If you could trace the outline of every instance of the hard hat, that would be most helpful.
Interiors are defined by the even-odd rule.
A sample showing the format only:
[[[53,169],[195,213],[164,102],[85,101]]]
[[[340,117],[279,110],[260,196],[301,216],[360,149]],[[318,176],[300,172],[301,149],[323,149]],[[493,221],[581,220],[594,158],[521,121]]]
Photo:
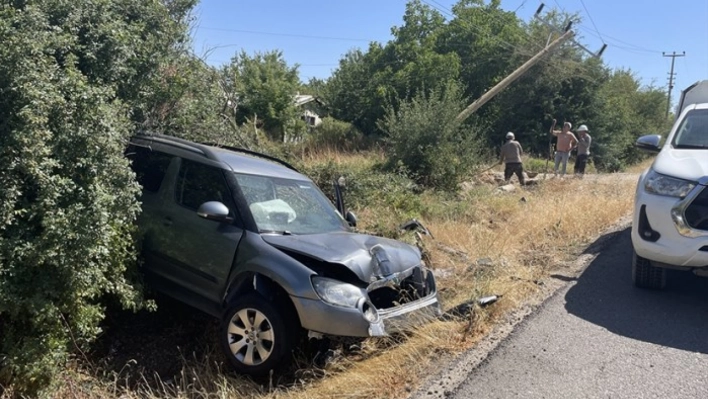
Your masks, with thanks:
[[[506,135],[506,139],[509,140],[509,139],[513,140],[515,137],[514,133],[512,132],[508,132]]]
[[[583,131],[588,132],[588,130],[587,126],[583,124],[578,127],[577,131]]]

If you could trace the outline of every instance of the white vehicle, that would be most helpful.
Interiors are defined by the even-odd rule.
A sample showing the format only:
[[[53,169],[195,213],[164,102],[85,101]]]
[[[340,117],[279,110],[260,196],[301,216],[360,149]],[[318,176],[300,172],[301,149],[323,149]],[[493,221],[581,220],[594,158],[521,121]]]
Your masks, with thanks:
[[[636,141],[636,146],[644,151],[659,152],[651,167],[641,174],[636,190],[634,214],[631,235],[633,246],[632,276],[634,284],[639,287],[662,289],[666,284],[666,268],[691,271],[697,275],[708,276],[708,79],[696,83],[683,91],[677,110],[677,118],[663,145],[660,135],[642,136]]]

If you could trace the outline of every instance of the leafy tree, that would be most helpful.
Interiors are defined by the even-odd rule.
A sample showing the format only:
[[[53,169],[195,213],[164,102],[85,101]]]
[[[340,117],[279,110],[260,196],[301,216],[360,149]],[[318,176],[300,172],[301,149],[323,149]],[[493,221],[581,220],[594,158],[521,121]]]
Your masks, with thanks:
[[[237,123],[243,123],[249,118],[257,118],[271,137],[280,141],[284,141],[287,126],[296,119],[296,108],[294,102],[294,98],[300,87],[297,64],[292,67],[288,66],[280,50],[263,53],[257,53],[252,57],[242,52],[233,57],[230,64],[223,69],[224,81],[224,88],[228,96],[236,99],[237,105]]]
[[[640,82],[630,70],[617,70],[612,73],[610,77],[600,89],[597,95],[597,105],[600,111],[597,116],[595,132],[592,139],[597,143],[594,159],[600,169],[610,171],[618,171],[627,165],[639,160],[641,156],[633,147],[635,140],[642,135],[666,131],[670,123],[663,117],[666,105],[666,94],[661,90],[652,87],[642,88]]]
[[[227,97],[223,89],[219,71],[205,64],[200,58],[181,50],[160,67],[157,78],[151,84],[151,95],[145,103],[146,107],[142,128],[148,131],[176,136],[195,141],[206,142],[218,142],[236,134],[230,121],[234,118],[233,101]]]
[[[325,90],[325,97],[334,117],[352,123],[366,135],[381,133],[378,128],[377,121],[384,116],[386,105],[395,104],[395,99],[413,96],[419,91],[438,86],[459,76],[460,62],[455,53],[439,53],[435,49],[439,34],[444,24],[444,19],[441,14],[429,6],[423,4],[418,0],[407,3],[403,26],[391,28],[394,39],[384,45],[374,42],[370,44],[367,52],[352,49],[340,62],[339,67],[328,81]]]
[[[21,392],[31,395],[48,384],[75,348],[84,349],[99,332],[98,326],[104,311],[99,299],[106,295],[115,296],[127,309],[142,306],[140,294],[127,277],[135,257],[132,238],[133,222],[139,209],[136,198],[139,188],[123,154],[126,140],[134,129],[134,123],[143,121],[153,80],[166,56],[166,51],[185,37],[184,16],[193,5],[191,0],[174,0],[167,4],[132,0],[91,0],[79,3],[56,0],[29,0],[0,3],[0,150],[0,332],[0,386],[12,385]]]
[[[401,168],[408,172],[419,184],[444,190],[456,190],[459,184],[480,161],[481,145],[474,131],[454,121],[455,116],[463,109],[466,103],[460,85],[453,81],[425,93],[421,91],[411,98],[402,100],[396,108],[392,106],[387,107],[385,115],[379,123],[380,129],[387,134],[387,141],[389,145],[388,158],[388,167],[395,170]]]

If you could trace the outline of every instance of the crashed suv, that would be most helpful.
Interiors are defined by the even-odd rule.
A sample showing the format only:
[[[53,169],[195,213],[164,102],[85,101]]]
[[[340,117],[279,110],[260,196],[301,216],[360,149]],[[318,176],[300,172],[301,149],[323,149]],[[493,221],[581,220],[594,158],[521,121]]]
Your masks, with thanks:
[[[151,287],[222,320],[218,339],[231,364],[238,372],[254,375],[263,374],[288,361],[303,332],[316,336],[370,337],[386,335],[441,314],[433,275],[425,266],[417,248],[398,241],[355,233],[356,217],[350,212],[345,212],[340,191],[336,189],[337,209],[311,180],[283,161],[247,150],[198,144],[163,135],[140,135],[132,138],[127,153],[142,189],[142,211],[138,223],[143,238],[141,243],[146,279]]]

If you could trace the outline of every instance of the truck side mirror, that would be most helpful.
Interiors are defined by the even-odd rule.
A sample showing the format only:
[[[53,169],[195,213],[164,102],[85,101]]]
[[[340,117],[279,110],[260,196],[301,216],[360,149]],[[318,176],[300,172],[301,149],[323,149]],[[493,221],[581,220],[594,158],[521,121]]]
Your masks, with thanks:
[[[635,147],[643,151],[650,152],[659,152],[661,148],[660,144],[662,136],[660,135],[646,135],[638,138],[635,144]]]

